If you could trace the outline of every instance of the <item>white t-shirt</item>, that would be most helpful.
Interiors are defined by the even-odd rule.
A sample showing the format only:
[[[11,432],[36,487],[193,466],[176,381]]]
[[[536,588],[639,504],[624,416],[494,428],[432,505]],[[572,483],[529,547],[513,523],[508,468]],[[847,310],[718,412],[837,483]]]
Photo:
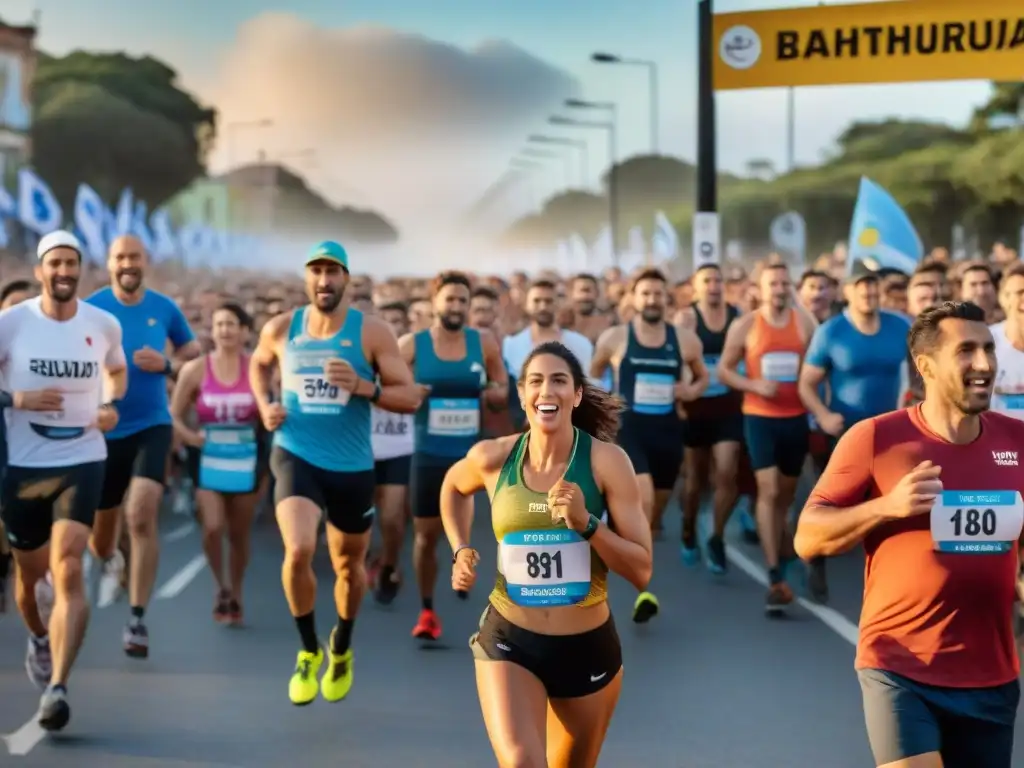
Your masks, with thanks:
[[[414,426],[412,414],[391,413],[371,405],[372,424],[371,429],[371,438],[374,461],[381,461],[411,455],[414,451]]]
[[[997,369],[992,402],[992,410],[1024,421],[1024,354],[1011,343],[1006,334],[1006,322],[1001,322],[990,327],[995,342]]]
[[[120,323],[112,314],[79,300],[75,316],[64,322],[52,319],[42,312],[40,298],[35,298],[0,312],[0,375],[11,392],[56,389],[63,393],[63,409],[58,412],[38,412],[8,408],[6,413],[9,466],[36,468],[63,467],[105,460],[107,456],[106,444],[102,433],[93,426],[103,395],[102,371],[106,368],[120,368],[126,365]]]
[[[524,363],[537,344],[532,340],[531,329],[528,327],[516,335],[505,337],[503,343],[502,354],[510,375],[515,379],[519,378]],[[562,330],[559,341],[571,351],[579,361],[583,369],[584,375],[589,376],[594,347],[588,338],[577,332],[570,330]]]

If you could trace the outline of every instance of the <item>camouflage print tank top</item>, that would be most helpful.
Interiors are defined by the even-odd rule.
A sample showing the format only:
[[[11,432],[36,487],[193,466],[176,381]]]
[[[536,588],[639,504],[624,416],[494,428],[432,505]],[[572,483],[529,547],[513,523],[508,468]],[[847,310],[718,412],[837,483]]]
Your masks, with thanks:
[[[510,605],[544,608],[574,605],[589,607],[607,600],[607,565],[580,535],[566,528],[564,522],[552,523],[545,493],[535,491],[527,487],[523,478],[523,462],[527,451],[529,432],[520,437],[501,470],[491,502],[493,529],[499,545],[497,579],[489,601],[499,610]],[[591,463],[592,437],[576,429],[565,478],[583,489],[587,511],[604,520],[605,501],[596,484]]]

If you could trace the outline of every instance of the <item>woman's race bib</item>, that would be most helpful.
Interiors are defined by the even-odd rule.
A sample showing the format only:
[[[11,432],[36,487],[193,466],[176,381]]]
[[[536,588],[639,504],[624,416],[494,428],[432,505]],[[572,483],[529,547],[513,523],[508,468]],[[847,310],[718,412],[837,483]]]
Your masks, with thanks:
[[[800,355],[794,352],[771,352],[761,355],[761,378],[782,383],[796,383],[798,378],[800,363]]]
[[[539,531],[522,531],[507,533],[500,543],[499,565],[506,582],[509,597],[515,604],[527,607],[549,607],[574,605],[584,600],[590,592],[591,566],[591,551],[589,543],[574,531],[562,529]]]
[[[965,554],[998,554],[1008,552],[1015,548],[1024,526],[1024,506],[1020,493],[1015,491],[944,491],[933,507],[930,518],[931,531],[936,550],[946,553]]]
[[[431,398],[428,402],[428,434],[440,437],[476,437],[480,431],[480,401],[475,398]]]
[[[249,493],[255,490],[256,482],[257,449],[256,432],[253,427],[246,427],[213,425],[205,429],[205,441],[200,454],[199,471],[199,488],[224,493]]]
[[[674,394],[676,379],[672,374],[648,373],[636,373],[633,396],[634,411],[643,414],[662,415],[674,412]]]

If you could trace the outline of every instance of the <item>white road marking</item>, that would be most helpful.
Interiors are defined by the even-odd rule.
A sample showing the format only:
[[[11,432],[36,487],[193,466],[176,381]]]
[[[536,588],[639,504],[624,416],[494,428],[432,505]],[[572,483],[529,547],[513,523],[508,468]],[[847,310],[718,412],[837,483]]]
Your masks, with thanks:
[[[171,599],[181,594],[206,566],[206,559],[204,554],[198,554],[164,584],[156,593],[156,599]]]
[[[45,737],[46,732],[37,722],[34,715],[32,719],[27,722],[16,731],[3,737],[9,755],[20,756],[25,756]]]
[[[859,637],[859,631],[857,626],[837,611],[829,607],[818,605],[802,597],[797,597],[798,604],[813,615],[842,638],[856,647]],[[726,548],[727,559],[755,581],[766,587],[770,584],[766,571],[751,560],[734,546]]]
[[[169,532],[162,537],[165,542],[172,543],[183,539],[190,535],[196,528],[195,522],[190,522]]]

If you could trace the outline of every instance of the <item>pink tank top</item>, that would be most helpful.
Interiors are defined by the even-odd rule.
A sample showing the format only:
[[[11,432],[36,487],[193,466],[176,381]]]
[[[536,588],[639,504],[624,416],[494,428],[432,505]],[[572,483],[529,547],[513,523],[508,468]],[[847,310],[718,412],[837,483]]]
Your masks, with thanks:
[[[241,358],[240,374],[238,380],[230,384],[225,384],[218,380],[213,369],[210,355],[205,356],[205,371],[196,402],[196,413],[200,425],[223,424],[245,424],[257,422],[258,410],[248,379],[249,357],[244,355]]]

